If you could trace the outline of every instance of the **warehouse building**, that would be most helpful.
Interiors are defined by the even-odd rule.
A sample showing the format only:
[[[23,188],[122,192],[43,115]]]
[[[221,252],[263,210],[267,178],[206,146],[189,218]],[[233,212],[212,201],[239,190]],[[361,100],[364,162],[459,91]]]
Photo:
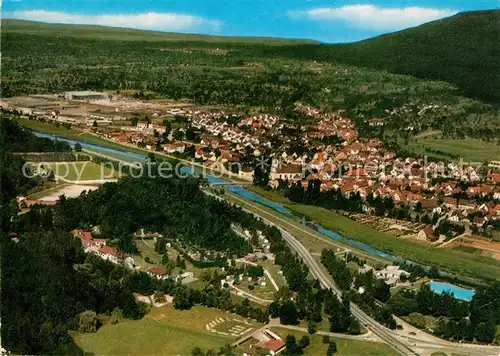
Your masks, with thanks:
[[[91,91],[70,91],[64,93],[64,97],[69,100],[89,100],[87,101],[96,100],[107,99],[108,97],[106,93],[97,92]]]

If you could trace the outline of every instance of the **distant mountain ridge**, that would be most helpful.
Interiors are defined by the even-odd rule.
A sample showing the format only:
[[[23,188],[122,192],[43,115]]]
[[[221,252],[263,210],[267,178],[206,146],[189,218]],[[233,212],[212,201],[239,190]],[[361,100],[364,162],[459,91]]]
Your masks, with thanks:
[[[167,32],[118,27],[112,27],[96,25],[70,24],[57,24],[33,21],[13,19],[1,19],[2,29],[6,33],[21,33],[35,35],[51,35],[103,39],[133,41],[174,41],[199,42],[230,43],[237,42],[251,44],[284,45],[297,44],[318,44],[319,41],[304,39],[294,39],[271,37],[235,36],[224,36],[197,34]]]
[[[399,74],[413,75],[420,78],[446,81],[456,85],[462,90],[464,95],[500,104],[500,10],[462,12],[451,17],[428,23],[409,29],[384,35],[352,44],[322,45],[304,45],[280,47],[278,55],[283,56],[331,61],[385,70]]]
[[[333,62],[383,70],[399,74],[411,75],[419,78],[445,81],[456,85],[465,96],[476,98],[492,103],[500,104],[500,10],[462,12],[454,16],[424,24],[420,26],[350,44],[321,44],[316,41],[258,37],[233,37],[172,33],[87,25],[48,24],[40,22],[6,19],[2,19],[2,34],[20,34],[93,39],[102,39],[132,41],[166,41],[178,43],[181,47],[196,42],[205,46],[230,47],[243,51],[244,45],[249,47],[248,56],[256,56],[313,60]]]

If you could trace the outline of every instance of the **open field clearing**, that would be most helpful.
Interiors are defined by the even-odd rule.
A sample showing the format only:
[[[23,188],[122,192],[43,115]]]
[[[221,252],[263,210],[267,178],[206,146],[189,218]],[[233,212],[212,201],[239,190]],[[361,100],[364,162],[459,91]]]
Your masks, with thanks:
[[[49,202],[53,202],[58,201],[60,196],[63,195],[67,198],[75,198],[81,195],[82,191],[90,191],[98,189],[98,186],[92,185],[78,185],[64,184],[55,187],[51,189],[34,194],[27,197],[28,199],[32,199]]]
[[[250,294],[262,299],[267,300],[274,300],[274,294],[277,292],[268,278],[264,276],[264,280],[265,281],[261,282],[266,284],[264,286],[256,281],[249,281],[244,278],[241,284],[234,286]]]
[[[153,309],[150,314],[140,320],[129,320],[113,325],[105,325],[99,329],[97,333],[87,334],[78,333],[74,335],[75,342],[84,350],[99,355],[189,355],[194,347],[217,350],[222,346],[232,342],[236,337],[231,335],[228,330],[244,329],[260,327],[259,324],[244,322],[240,317],[202,306],[195,306],[191,310],[183,311],[174,309],[172,304]],[[231,322],[226,321],[214,328],[218,331],[227,333],[230,335],[225,335],[207,330],[207,325],[218,319],[225,319],[230,318]],[[241,322],[236,322],[232,319],[242,320]]]
[[[96,148],[88,149],[90,148],[85,148],[84,151],[89,154],[98,156],[103,155],[103,156],[113,158],[118,160],[132,163],[137,162],[137,160],[127,156],[127,155],[123,154],[123,155],[116,153],[109,152],[105,152]]]
[[[68,162],[52,163],[49,165],[56,178],[57,178],[63,181],[73,182],[84,181],[92,181],[107,180],[119,178],[121,174],[113,169],[111,169],[109,165],[101,165],[89,161],[87,162]]]
[[[280,266],[275,264],[268,260],[264,260],[266,261],[260,261],[258,264],[262,266],[266,270],[267,270],[279,288],[286,285],[286,282],[282,274],[278,273],[282,270]]]
[[[471,254],[484,256],[493,258],[500,261],[500,243],[498,242],[490,241],[484,238],[476,237],[471,237],[465,236],[465,237],[458,239],[445,247]]]
[[[421,138],[411,142],[407,145],[411,150],[420,155],[436,156],[438,157],[450,159],[450,157],[446,157],[434,152],[426,152],[425,147],[435,151],[439,151],[451,154],[462,158],[467,162],[483,162],[497,159],[500,155],[500,148],[497,144],[475,139],[467,139],[463,140],[457,139],[440,139],[436,137],[426,136],[425,138]]]
[[[335,355],[344,356],[384,356],[397,355],[387,344],[357,340],[350,340],[330,337],[331,340],[336,342],[338,351]],[[328,344],[323,344],[321,335],[310,335],[304,332],[292,330],[277,327],[271,329],[284,339],[285,339],[287,335],[295,335],[297,342],[303,335],[308,335],[310,339],[310,345],[304,349],[304,355],[307,356],[326,355]]]
[[[52,194],[61,190],[71,185],[67,183],[47,182],[47,184],[45,184],[40,188],[43,188],[27,195],[26,198],[32,200],[37,200],[43,198],[43,197],[52,195]]]
[[[375,230],[351,220],[336,213],[325,209],[312,206],[298,205],[291,205],[287,207],[296,213],[301,214],[325,228],[362,242],[396,256],[399,256],[410,260],[432,266],[461,275],[477,278],[483,278],[496,279],[500,278],[500,266],[491,264],[491,260],[485,257],[472,255],[458,251],[448,249],[444,250],[425,246],[416,242],[397,238]],[[467,264],[463,263],[467,260]]]

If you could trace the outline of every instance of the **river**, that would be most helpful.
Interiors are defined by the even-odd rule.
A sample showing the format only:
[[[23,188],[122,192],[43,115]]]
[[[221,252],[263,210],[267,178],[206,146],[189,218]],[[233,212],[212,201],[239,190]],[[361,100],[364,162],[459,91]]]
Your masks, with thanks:
[[[346,244],[371,254],[394,262],[401,263],[415,264],[415,263],[374,248],[366,244],[351,238],[347,237],[326,229],[316,224],[310,224],[316,231],[328,237]],[[117,155],[140,161],[144,161],[147,157],[142,155],[110,148],[103,147],[98,145],[64,138],[54,135],[37,132],[33,133],[38,136],[67,142],[73,146],[78,142],[83,147]],[[251,200],[271,208],[282,214],[293,217],[293,213],[288,209],[280,204],[268,200],[256,193],[248,190],[241,186],[226,186],[225,189],[244,198]],[[435,283],[431,283],[431,288],[439,293],[444,289],[451,292],[456,291],[456,295],[463,300],[471,298],[475,292],[474,290],[466,290],[457,286],[447,283],[445,288],[441,288],[442,285]],[[205,178],[211,183],[229,182],[229,180],[205,174]],[[182,167],[181,172],[188,174],[197,174],[190,167]],[[421,265],[423,268],[428,269],[429,267]],[[464,291],[467,297],[463,299]]]

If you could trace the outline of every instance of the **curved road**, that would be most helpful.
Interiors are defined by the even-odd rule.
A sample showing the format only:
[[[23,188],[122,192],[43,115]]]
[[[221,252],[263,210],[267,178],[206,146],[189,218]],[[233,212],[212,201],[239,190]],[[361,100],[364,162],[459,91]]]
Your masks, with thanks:
[[[458,353],[468,355],[496,356],[500,356],[500,348],[482,345],[453,343],[432,336],[420,331],[425,336],[421,337],[416,336],[412,337],[402,335],[381,325],[365,313],[356,305],[352,303],[350,303],[351,313],[367,328],[397,352],[402,355],[419,355],[423,353],[430,354],[435,351]],[[283,236],[288,243],[298,254],[309,268],[311,272],[318,280],[323,288],[330,289],[340,297],[342,293],[336,286],[333,281],[323,270],[308,250],[296,239],[292,235],[282,228],[266,218],[241,206],[246,211],[260,218],[269,225],[277,227],[281,231]],[[273,219],[278,220],[286,225],[291,225],[294,229],[299,229],[308,235],[315,236],[305,229],[292,225],[287,221],[277,216],[270,214],[256,205],[233,195],[232,198],[250,206],[266,215],[271,215]],[[121,160],[101,154],[100,155],[116,161],[121,161]],[[206,193],[212,195],[217,198],[227,200],[227,198],[214,195],[207,192]],[[121,163],[131,163],[123,161]]]
[[[398,334],[398,332],[389,329],[380,324],[365,313],[356,305],[351,302],[350,306],[352,314],[366,327],[397,352],[402,355],[413,355],[430,354],[437,351],[457,353],[465,355],[500,356],[500,348],[483,345],[452,343],[438,338],[421,331],[422,337],[414,336],[410,337]],[[295,238],[288,232],[268,219],[257,213],[240,206],[243,210],[256,216],[263,220],[267,224],[278,228],[287,242],[298,254],[309,268],[311,272],[318,280],[323,288],[330,289],[340,297],[343,293],[337,288],[333,281],[323,270],[308,250]],[[231,198],[241,202],[250,206],[264,215],[270,215],[267,211],[254,204],[232,195]],[[271,215],[272,219],[275,219],[287,225],[291,223],[275,215]],[[226,200],[226,198],[213,195],[218,198]],[[307,230],[303,232],[310,234]]]

